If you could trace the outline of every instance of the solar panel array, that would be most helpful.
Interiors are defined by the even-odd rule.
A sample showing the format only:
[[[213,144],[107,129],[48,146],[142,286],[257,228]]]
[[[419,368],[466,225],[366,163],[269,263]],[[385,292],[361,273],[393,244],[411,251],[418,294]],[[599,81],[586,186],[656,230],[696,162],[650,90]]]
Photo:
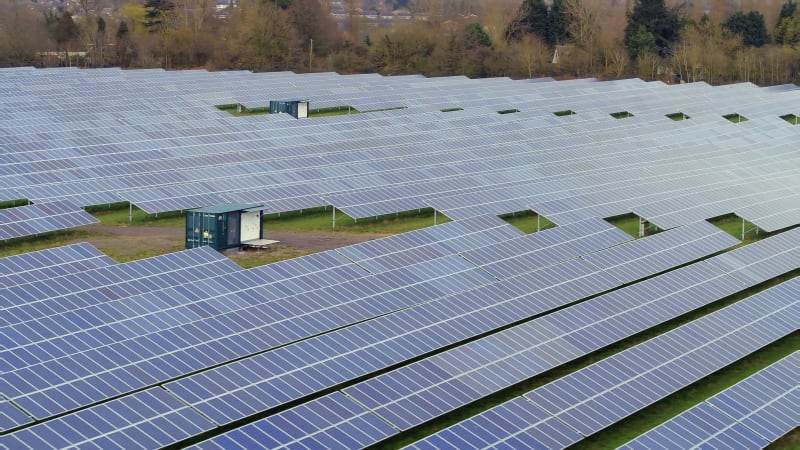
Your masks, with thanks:
[[[29,198],[35,201],[71,200],[79,206],[129,201],[151,213],[230,202],[262,204],[276,212],[333,205],[353,217],[361,218],[433,206],[453,218],[535,209],[559,224],[639,210],[664,229],[764,204],[767,192],[796,193],[800,161],[795,147],[798,129],[779,118],[794,108],[800,90],[763,89],[747,83],[730,87],[713,87],[700,83],[673,86],[634,79],[604,82],[586,80],[530,82],[526,80],[363,76],[359,75],[183,71],[37,70],[6,71],[0,85],[5,114],[0,115],[0,133],[5,137],[0,152],[0,199]],[[308,98],[313,106],[350,105],[369,109],[406,108],[307,120],[289,120],[286,115],[233,117],[212,107],[216,104],[263,104],[279,98]],[[751,223],[770,216],[767,227],[797,224],[797,214],[783,214],[783,205],[776,203],[752,212]],[[715,186],[722,190],[693,198],[690,212],[670,199]],[[749,121],[734,125],[720,116],[734,110],[748,113]],[[621,110],[632,111],[635,117],[617,121],[608,114]],[[664,116],[679,109],[692,118],[675,122]],[[576,110],[575,116],[555,117],[553,111]],[[155,93],[147,102],[137,98],[142,90]],[[464,109],[453,114],[439,111],[455,105]],[[497,110],[516,108],[520,113],[500,115]],[[62,94],[73,90],[83,92],[82,96]]]
[[[400,430],[416,425],[495,390],[559,364],[562,358],[569,359],[607,344],[596,339],[602,337],[610,342],[729,295],[745,287],[746,283],[734,281],[747,269],[743,266],[725,273],[704,261],[627,287],[448,351],[343,389],[344,393]],[[775,273],[765,279],[800,267],[800,233],[776,237],[733,251],[739,261],[759,262],[792,261],[791,265],[771,263]],[[201,385],[193,384],[185,387],[184,398],[192,402],[198,398],[195,392],[213,386],[231,386],[233,372],[227,371],[225,382],[207,380]],[[241,405],[245,398],[260,398],[256,391],[238,391],[234,388],[232,393],[225,393],[219,399],[229,398],[227,405]],[[239,435],[232,431],[201,445],[209,448],[239,439]],[[305,430],[308,437],[322,432],[340,434],[338,427],[349,428],[351,423],[347,422],[332,428]],[[769,250],[774,244],[784,248],[784,256],[770,255]],[[565,281],[552,276],[558,270],[553,270],[547,278],[557,285]],[[346,370],[339,368],[324,370],[319,366],[320,373],[328,374]],[[503,313],[515,311],[527,301],[515,304]],[[488,319],[484,313],[479,320],[471,320],[472,326]],[[288,429],[278,428],[275,433],[291,433],[291,425]],[[558,331],[557,323],[564,323],[565,331]],[[563,299],[566,290],[556,295],[569,303],[569,298]],[[540,299],[546,290],[531,297]],[[378,436],[371,444],[386,438]],[[267,392],[278,392],[277,385]],[[414,346],[421,346],[420,341],[414,340]],[[694,284],[690,289],[685,288],[687,283]],[[269,386],[271,382],[263,382],[261,386]],[[502,353],[509,347],[510,355]],[[565,333],[561,339],[556,338],[560,333]],[[359,357],[363,362],[371,359]],[[208,404],[223,405],[215,401]]]
[[[483,448],[503,446],[508,448],[537,447],[565,448],[705,376],[710,374],[763,346],[797,330],[800,317],[800,301],[795,297],[800,285],[796,279],[770,289],[617,354],[527,393],[511,405],[505,404],[467,420],[427,438],[411,448]],[[532,418],[523,424],[511,417],[519,409]],[[784,384],[798,385],[785,378]],[[784,433],[792,428],[784,426]]]
[[[100,222],[95,217],[68,201],[57,201],[48,203],[0,209],[0,240],[4,240],[44,233],[87,225]]]
[[[667,273],[557,312],[402,368],[344,389],[347,394],[371,409],[401,430],[410,428],[477,399],[625,337],[700,306],[732,294],[744,288],[744,284],[730,280],[731,275],[714,269],[707,263],[703,262]],[[420,371],[439,373],[437,377],[421,376]],[[789,247],[796,251],[798,242],[794,241]],[[762,255],[758,259],[771,259],[772,255]],[[794,269],[800,262],[794,254]]]
[[[747,84],[721,88],[698,84],[671,86],[638,80],[574,81],[360,76],[280,73],[23,69],[4,71],[0,86],[0,199],[31,198],[39,208],[81,213],[79,206],[130,200],[150,213],[227,202],[261,203],[276,211],[331,205],[356,218],[433,206],[457,221],[246,270],[207,247],[119,264],[85,243],[0,259],[0,448],[91,447],[154,448],[195,444],[199,448],[356,448],[378,443],[491,394],[682,315],[800,268],[800,231],[794,205],[800,164],[795,129],[777,117],[792,107],[800,90],[763,89]],[[414,445],[484,445],[511,433],[514,445],[564,446],[692,381],[678,377],[660,391],[649,390],[628,404],[606,401],[659,378],[664,370],[695,360],[694,380],[796,329],[797,277],[479,415]],[[404,109],[300,121],[283,115],[233,117],[212,107],[222,103],[264,104],[277,96],[310,98],[313,107],[349,104],[363,110],[403,105]],[[730,251],[740,241],[701,219],[733,212],[766,231],[788,230]],[[554,390],[605,365],[630,377],[586,385],[583,398],[560,403]],[[599,218],[636,211],[666,231],[636,240]],[[559,226],[527,235],[494,215],[528,209],[544,215]],[[719,116],[735,109],[750,121],[734,125]],[[684,110],[692,119],[673,123],[663,115]],[[625,109],[636,116],[618,121],[607,113]],[[635,354],[638,371],[626,373],[627,363]],[[574,109],[577,115],[556,118],[552,112]],[[88,93],[83,97],[65,94],[65,86]],[[131,93],[154,92],[147,102]],[[517,114],[495,114],[510,107],[521,109]],[[455,106],[465,110],[443,114],[440,109]],[[616,413],[597,414],[601,404]]]
[[[703,446],[735,448],[763,448],[800,425],[800,387],[797,382],[797,375],[800,371],[800,352],[795,352],[729,388],[632,440],[621,448],[628,449],[653,449],[686,448]]]

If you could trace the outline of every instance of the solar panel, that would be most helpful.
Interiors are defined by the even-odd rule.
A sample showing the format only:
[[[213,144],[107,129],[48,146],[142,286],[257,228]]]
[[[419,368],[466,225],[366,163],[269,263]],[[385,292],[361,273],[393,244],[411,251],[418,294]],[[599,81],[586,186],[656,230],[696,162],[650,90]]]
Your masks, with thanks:
[[[800,194],[796,194],[776,198],[766,199],[761,202],[740,208],[735,211],[736,215],[749,221],[762,230],[772,232],[800,224],[800,203]]]
[[[422,355],[426,353],[514,322],[520,319],[607,289],[611,287],[599,271],[584,273],[579,271],[579,265],[574,263],[571,271],[561,267],[562,275],[554,276],[555,270],[541,274],[540,281],[526,285],[519,283],[515,286],[489,285],[466,290],[462,293],[442,292],[440,298],[430,297],[428,302],[340,330],[303,341],[167,384],[168,388],[186,402],[196,407],[218,423],[225,423],[276,407],[319,391]],[[447,278],[447,284],[458,286],[457,279]],[[395,295],[407,295],[400,291]]]
[[[552,447],[564,448],[571,445],[646,406],[744,356],[766,344],[794,331],[792,318],[800,313],[799,304],[789,293],[797,289],[797,283],[787,282],[697,320],[551,382],[509,402],[486,411],[415,443],[411,448],[480,448],[504,446],[523,437],[534,443],[555,435],[563,438]],[[515,412],[504,406],[512,402],[525,409],[542,412],[530,420],[510,427],[506,423],[515,420]],[[554,434],[553,430],[565,430],[569,432]],[[673,448],[676,440],[666,447]],[[483,431],[476,435],[475,429]]]
[[[621,447],[628,450],[644,448],[673,448],[676,444],[685,448],[704,445],[716,447],[723,445],[732,448],[762,448],[797,427],[800,422],[800,391],[794,379],[800,368],[800,352],[795,352],[740,382],[630,441]]]
[[[497,244],[508,239],[524,235],[521,231],[499,218],[482,216],[461,221],[448,222],[439,226],[426,228],[394,236],[374,240],[339,248],[338,252],[374,273],[380,273],[395,267],[399,267],[458,253],[481,246]]]
[[[800,302],[794,296],[800,286],[800,280],[794,280],[774,287],[645,342],[527,393],[525,397],[583,435],[588,436],[749,354],[795,330],[800,317]]]
[[[738,280],[750,286],[754,285],[798,267],[798,242],[800,242],[800,229],[793,229],[758,242],[758,245],[748,245],[727,253],[719,255],[708,260],[708,263],[722,269]]]
[[[71,228],[100,222],[98,219],[71,203],[66,201],[48,203],[0,209],[0,239],[4,240]]]
[[[289,448],[310,448],[343,449],[362,448],[393,434],[394,430],[382,420],[339,392],[335,392],[324,397],[209,439],[189,448],[199,449],[258,448],[280,449]]]
[[[161,388],[153,388],[80,411],[74,414],[58,418],[4,435],[0,435],[0,446],[7,448],[63,448],[77,446],[100,448],[160,448],[168,442],[178,441],[211,429],[213,425],[197,412],[181,403]]]
[[[459,257],[450,257],[447,264],[436,262],[331,286],[325,286],[312,292],[295,294],[273,290],[269,298],[253,296],[260,288],[242,289],[231,292],[220,285],[215,293],[209,285],[199,290],[198,283],[168,288],[159,294],[149,293],[139,295],[126,302],[100,303],[96,308],[108,312],[109,322],[99,324],[89,323],[76,314],[68,316],[83,329],[60,335],[58,323],[53,320],[23,323],[11,339],[17,346],[9,355],[8,364],[14,369],[0,377],[0,390],[40,419],[84,405],[244,356],[425,301],[446,292],[488,282],[491,278],[481,273],[457,283],[441,283],[436,280],[450,273],[476,270]],[[438,272],[424,269],[426,265],[440,265]],[[395,294],[391,297],[384,295],[388,290]],[[44,331],[45,322],[51,328]]]
[[[739,241],[715,226],[703,221],[666,231],[632,242],[620,245],[604,252],[586,255],[584,259],[603,268],[609,273],[624,283],[640,279],[717,252],[738,244]]]
[[[528,271],[554,264],[560,261],[584,255],[632,240],[630,236],[605,221],[598,219],[590,219],[573,224],[562,226],[504,241],[500,243],[462,252],[462,256],[500,279],[510,277]]]
[[[492,448],[563,448],[581,439],[577,432],[560,422],[553,420],[548,413],[522,397],[517,397],[511,400],[414,443],[404,448],[422,450],[446,450]]]
[[[0,432],[6,432],[6,431],[26,424],[32,422],[33,419],[17,407],[10,402],[4,399],[0,399]]]
[[[75,244],[0,258],[0,287],[9,287],[29,283],[33,281],[50,279],[72,273],[110,266],[117,263],[115,261],[88,243]]]
[[[344,389],[343,391],[374,411],[402,431],[556,366],[699,307],[737,292],[746,287],[704,262],[700,262],[644,281],[584,302],[464,345]],[[750,244],[759,247],[769,243]],[[439,375],[430,377],[428,371]]]

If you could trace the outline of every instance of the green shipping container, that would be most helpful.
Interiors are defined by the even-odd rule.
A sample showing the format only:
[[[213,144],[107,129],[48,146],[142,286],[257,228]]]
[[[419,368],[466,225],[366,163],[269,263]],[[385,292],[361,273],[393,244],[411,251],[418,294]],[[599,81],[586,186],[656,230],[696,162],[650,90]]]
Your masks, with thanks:
[[[242,241],[242,214],[251,213],[250,209],[257,209],[260,205],[240,204],[225,204],[187,211],[186,220],[186,248],[188,249],[205,246],[209,246],[217,250],[222,250],[240,246]],[[261,223],[259,214],[257,236],[261,236]]]

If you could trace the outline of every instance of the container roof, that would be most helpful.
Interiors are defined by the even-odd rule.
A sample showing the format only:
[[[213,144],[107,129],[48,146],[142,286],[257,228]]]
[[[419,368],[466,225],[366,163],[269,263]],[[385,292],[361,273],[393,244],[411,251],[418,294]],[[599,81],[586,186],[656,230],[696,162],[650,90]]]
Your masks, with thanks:
[[[190,210],[192,212],[209,213],[213,214],[247,210],[248,211],[264,210],[263,205],[255,204],[233,203],[227,203],[218,205],[205,207],[196,209]]]

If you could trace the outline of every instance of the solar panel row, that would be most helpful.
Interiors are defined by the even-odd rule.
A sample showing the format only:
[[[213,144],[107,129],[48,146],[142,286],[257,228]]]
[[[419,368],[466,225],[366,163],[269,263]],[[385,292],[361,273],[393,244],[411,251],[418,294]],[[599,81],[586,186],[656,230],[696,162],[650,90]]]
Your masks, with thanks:
[[[510,187],[544,177],[563,177],[566,195],[536,198],[537,205],[562,198],[585,204],[581,211],[552,211],[554,222],[565,223],[637,206],[628,196],[641,186],[624,181],[628,191],[608,192],[601,203],[569,190],[585,188],[572,182],[572,176],[638,165],[651,176],[674,176],[679,171],[670,171],[669,160],[702,147],[693,157],[696,169],[704,155],[739,155],[726,161],[732,180],[747,180],[752,164],[764,161],[765,153],[742,152],[744,148],[765,147],[783,155],[784,169],[798,171],[796,156],[791,147],[797,131],[778,118],[778,111],[791,108],[794,91],[763,90],[750,85],[722,89],[700,84],[670,86],[638,80],[529,83],[505,79],[487,80],[338,76],[236,74],[222,76],[200,72],[176,74],[174,80],[156,72],[144,76],[110,71],[96,92],[103,97],[52,102],[60,87],[84,78],[74,72],[44,75],[27,70],[3,81],[16,84],[6,102],[21,111],[0,122],[15,156],[6,163],[8,197],[22,194],[35,199],[72,199],[81,205],[131,200],[151,213],[232,201],[262,202],[275,211],[323,206],[323,198],[354,217],[365,217],[428,206],[460,192],[477,194],[457,207],[480,214],[510,212],[528,208],[525,203],[503,202],[474,204],[487,188],[504,185]],[[317,94],[320,102],[353,100],[352,95],[374,97],[375,102],[361,98],[363,104],[382,103],[387,90],[410,110],[299,121],[227,117],[209,106],[212,99],[235,99],[230,90],[263,92],[264,101],[282,90],[283,85]],[[670,223],[686,224],[720,211],[749,207],[757,198],[732,194],[724,201],[686,213],[661,203],[657,215],[677,214]],[[747,103],[754,113],[771,115],[769,120],[756,117],[743,124],[729,124],[720,115]],[[133,86],[170,94],[147,103],[126,101],[125,90]],[[659,109],[681,107],[693,120],[670,122]],[[623,104],[637,116],[621,122],[610,118],[607,113]],[[460,114],[441,114],[435,106],[447,102],[468,105]],[[42,130],[20,119],[72,125]],[[495,115],[494,110],[512,103],[524,112],[510,115]],[[579,110],[581,114],[564,117],[552,116],[554,108]],[[112,132],[106,110],[121,112]],[[280,80],[265,90],[262,79]],[[42,81],[58,79],[50,89],[43,88]],[[114,82],[123,82],[126,89],[111,89]],[[700,185],[682,184],[682,188],[698,190]],[[386,121],[388,116],[403,117],[403,121]],[[372,132],[378,124],[385,133]],[[766,214],[781,212],[777,206]],[[192,82],[175,84],[181,78]]]
[[[741,290],[745,287],[705,262],[701,262],[636,284],[568,308],[415,363],[344,389],[345,393],[371,409],[401,430],[409,428],[536,374],[703,305]],[[798,244],[796,235],[793,241],[787,236],[779,238],[796,252]],[[771,255],[762,255],[751,261],[769,260]],[[800,260],[795,253],[793,268],[797,268]],[[439,375],[430,377],[427,371]]]
[[[42,280],[52,279],[69,274],[114,265],[115,261],[88,243],[79,243],[60,247],[15,255],[0,259],[0,287],[8,287],[20,285]],[[4,303],[1,307],[5,308],[10,305]]]
[[[687,448],[704,446],[735,448],[762,448],[800,425],[800,390],[795,377],[800,371],[800,351],[788,356],[701,403],[691,408],[625,444],[621,448],[629,450],[646,448],[653,449]]]
[[[351,388],[345,388],[344,392],[355,399],[360,403],[372,409],[372,400],[369,396],[378,396],[385,399],[387,395],[398,395],[404,398],[409,399],[411,403],[403,402],[402,408],[405,412],[403,417],[408,417],[412,414],[420,414],[410,423],[420,423],[430,416],[428,414],[422,415],[419,409],[423,404],[430,408],[434,405],[443,405],[442,402],[452,401],[456,404],[462,404],[472,398],[470,392],[476,389],[494,389],[489,387],[490,383],[484,380],[478,381],[474,379],[467,385],[460,385],[457,389],[446,382],[446,375],[443,380],[442,370],[449,370],[446,368],[454,366],[463,368],[470,365],[469,361],[477,360],[485,362],[487,358],[494,357],[506,345],[513,345],[520,350],[529,348],[531,344],[519,334],[515,334],[513,337],[509,335],[500,339],[489,337],[476,342],[487,341],[485,351],[476,352],[471,350],[468,354],[459,353],[447,358],[447,364],[442,360],[440,355],[433,356],[421,362],[406,366],[406,368],[414,368],[414,374],[399,380],[382,382],[378,385],[376,380],[387,379],[387,376],[381,376],[358,384]],[[629,299],[627,301],[621,302],[616,298],[608,300],[609,306],[604,306],[603,309],[610,308],[614,309],[608,312],[612,317],[622,313],[616,311],[625,311],[632,307],[631,302],[638,303],[642,301],[641,298],[642,293],[631,293],[623,298]],[[486,374],[495,374],[490,378],[496,381],[500,373],[507,374],[505,371],[516,371],[523,367],[530,367],[530,363],[531,359],[526,359],[527,363],[522,363],[523,360],[518,359],[511,363],[503,366],[503,371],[499,370],[497,366],[491,368],[487,368]],[[426,383],[432,383],[433,390],[431,391],[431,395],[426,395],[424,400],[414,400],[413,390],[418,389],[425,389],[419,386]],[[679,283],[674,282],[678,280],[685,280],[689,274],[684,270],[668,279],[664,279],[659,285],[674,285],[677,290]],[[700,267],[700,272],[705,274],[706,278],[711,280],[718,279],[717,285],[725,285],[720,281],[724,281],[725,276],[717,272],[710,273],[710,269],[706,266]],[[553,364],[552,359],[559,353],[547,352],[543,348],[541,354],[543,358],[547,355],[546,359],[550,362],[544,364]],[[398,422],[395,416],[389,416],[388,421],[398,427],[402,429],[406,426],[404,422]],[[575,323],[577,318],[586,318],[586,313],[577,311],[571,316],[570,323]],[[666,294],[660,303],[664,306],[669,305],[675,297]],[[724,296],[727,294],[721,291],[717,288],[716,293],[705,288],[706,295],[719,296]],[[244,395],[238,400],[239,404],[246,398],[250,398],[259,397],[255,393]],[[481,319],[477,320],[469,320],[473,324],[485,322],[487,316],[483,315]],[[316,367],[323,373],[335,372],[340,369],[322,370],[322,366]],[[689,298],[704,291],[696,289],[688,294]],[[630,315],[626,315],[619,323],[625,323],[634,317]],[[648,312],[642,312],[636,315],[638,317],[643,316],[648,318]],[[544,292],[534,293],[534,297],[542,298]],[[475,343],[464,346],[477,349]],[[519,307],[515,305],[516,306],[506,311],[516,311]],[[404,372],[403,368],[388,374]],[[543,320],[550,316],[545,316],[545,318],[534,320],[532,323]],[[649,320],[666,320],[663,316],[658,318]],[[450,335],[454,332],[452,327],[447,330]],[[567,311],[573,308],[580,308],[583,304],[576,306],[563,311]],[[789,247],[797,248],[797,241]],[[682,314],[673,309],[672,313],[678,315]],[[727,293],[735,291],[735,289],[728,288]],[[196,388],[188,388],[187,391],[196,391]],[[185,398],[197,398],[193,394]],[[740,288],[744,285],[732,283]],[[585,303],[590,304],[596,300],[591,300]],[[385,386],[385,388],[375,387],[373,390],[373,386]],[[543,338],[549,342],[551,337]],[[564,281],[555,281],[555,283],[564,283]],[[559,312],[550,315],[555,316],[559,315]],[[383,419],[387,419],[387,415],[382,415]],[[547,279],[553,280],[552,276],[548,276]],[[641,320],[636,320],[636,324],[641,323]],[[552,325],[545,328],[552,330]],[[453,353],[455,350],[441,354]],[[545,329],[541,329],[538,333],[542,333]],[[630,329],[625,332],[635,332]],[[651,296],[653,291],[648,289]],[[561,294],[556,297],[562,297],[565,295]],[[389,353],[385,349],[382,353]],[[384,412],[385,410],[378,409],[378,411]],[[631,329],[631,324],[626,327]],[[795,264],[797,264],[797,258],[795,258]],[[614,294],[606,294],[606,296],[610,296]],[[603,327],[604,331],[609,327]],[[508,334],[506,331],[500,334]],[[365,345],[359,341],[359,345]],[[226,398],[225,394],[220,398]],[[622,305],[615,305],[618,303],[622,303]],[[227,437],[223,437],[220,439],[227,439]],[[471,374],[475,375],[474,370]],[[276,390],[270,390],[271,393]],[[233,397],[237,394],[231,394]],[[786,239],[783,243],[787,243]],[[490,345],[488,341],[492,341]],[[590,333],[594,335],[597,333]]]
[[[0,209],[0,240],[4,240],[67,229],[100,222],[96,218],[68,201],[54,202]]]
[[[565,448],[709,374],[769,343],[797,329],[798,301],[792,293],[797,291],[798,283],[786,282],[624,351],[561,378],[431,436],[409,447],[418,449],[505,448],[540,447]],[[513,416],[520,409],[532,417],[524,422]]]

